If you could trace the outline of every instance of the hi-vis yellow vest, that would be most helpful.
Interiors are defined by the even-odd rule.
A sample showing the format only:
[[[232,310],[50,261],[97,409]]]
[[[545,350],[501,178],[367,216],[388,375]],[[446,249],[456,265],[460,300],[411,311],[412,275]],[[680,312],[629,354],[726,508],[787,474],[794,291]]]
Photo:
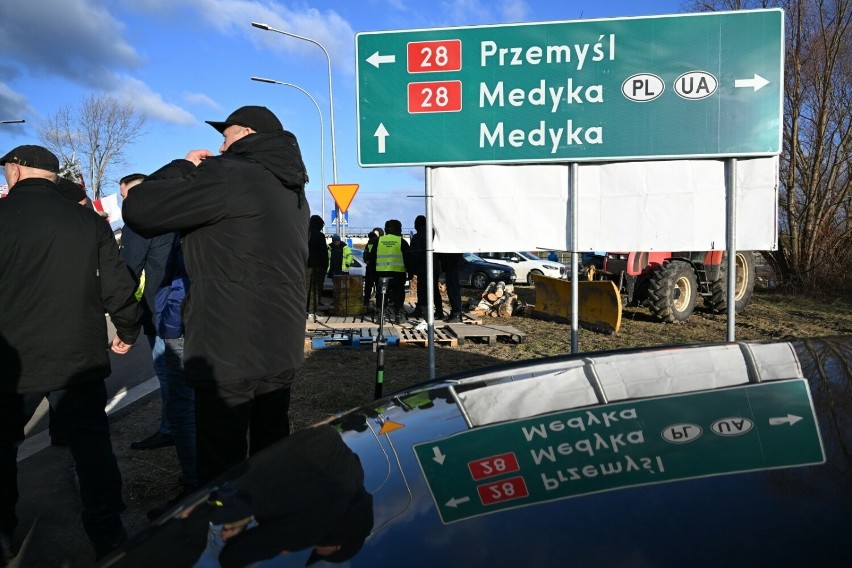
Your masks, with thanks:
[[[386,235],[379,237],[376,246],[376,272],[406,272],[401,245],[402,237],[394,235]]]

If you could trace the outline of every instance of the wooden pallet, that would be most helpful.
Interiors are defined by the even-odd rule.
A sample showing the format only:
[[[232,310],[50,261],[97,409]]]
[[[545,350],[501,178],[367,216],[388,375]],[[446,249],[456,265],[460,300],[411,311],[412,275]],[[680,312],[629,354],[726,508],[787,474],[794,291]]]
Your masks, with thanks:
[[[354,327],[369,326],[377,326],[377,318],[367,314],[354,316],[339,316],[327,314],[316,314],[316,322],[307,319],[307,329],[321,328],[324,326],[350,326]]]
[[[316,330],[310,333],[310,344],[312,349],[343,348],[350,348],[371,347],[378,338],[378,328],[352,328],[350,329],[330,329]],[[388,346],[395,346],[400,344],[400,337],[395,329],[391,327],[385,327],[383,333]]]
[[[485,322],[480,325],[456,324],[447,324],[448,331],[457,337],[458,345],[462,345],[468,340],[473,340],[490,344],[500,339],[502,339],[517,343],[523,343],[526,338],[526,334],[510,326],[504,326],[490,325]]]
[[[400,342],[404,345],[419,345],[424,347],[428,346],[428,330],[419,330],[412,328],[399,328]],[[458,339],[443,329],[435,328],[434,333],[434,340],[436,345],[440,345],[452,347],[458,346]]]

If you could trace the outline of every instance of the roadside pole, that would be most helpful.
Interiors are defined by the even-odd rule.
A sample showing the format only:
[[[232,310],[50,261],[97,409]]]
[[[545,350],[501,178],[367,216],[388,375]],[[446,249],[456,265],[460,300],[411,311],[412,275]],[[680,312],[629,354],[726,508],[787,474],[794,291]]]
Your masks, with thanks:
[[[727,341],[731,342],[735,341],[735,329],[736,307],[735,303],[736,289],[736,208],[737,186],[737,158],[728,158],[725,162],[726,212],[727,282],[726,294],[727,298]]]

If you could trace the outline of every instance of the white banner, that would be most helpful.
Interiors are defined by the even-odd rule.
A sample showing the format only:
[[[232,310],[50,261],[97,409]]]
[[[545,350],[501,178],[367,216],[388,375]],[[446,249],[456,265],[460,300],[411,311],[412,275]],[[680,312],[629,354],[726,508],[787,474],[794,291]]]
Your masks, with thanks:
[[[677,160],[587,164],[578,166],[578,251],[674,251],[726,249],[724,160]],[[568,182],[569,165],[494,165],[428,168],[433,196],[434,249],[439,252],[465,252],[538,249],[571,250],[571,217]],[[777,246],[777,217],[778,157],[737,160],[737,244],[737,250],[775,250]]]

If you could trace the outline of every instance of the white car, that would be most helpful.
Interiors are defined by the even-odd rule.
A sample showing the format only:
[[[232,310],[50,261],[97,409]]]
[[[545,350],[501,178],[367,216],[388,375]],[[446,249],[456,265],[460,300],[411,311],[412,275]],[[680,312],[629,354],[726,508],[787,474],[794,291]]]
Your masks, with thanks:
[[[512,267],[515,271],[517,283],[533,284],[533,275],[537,274],[557,278],[565,278],[567,274],[567,267],[561,263],[543,259],[530,252],[480,252],[476,254],[487,261]]]

